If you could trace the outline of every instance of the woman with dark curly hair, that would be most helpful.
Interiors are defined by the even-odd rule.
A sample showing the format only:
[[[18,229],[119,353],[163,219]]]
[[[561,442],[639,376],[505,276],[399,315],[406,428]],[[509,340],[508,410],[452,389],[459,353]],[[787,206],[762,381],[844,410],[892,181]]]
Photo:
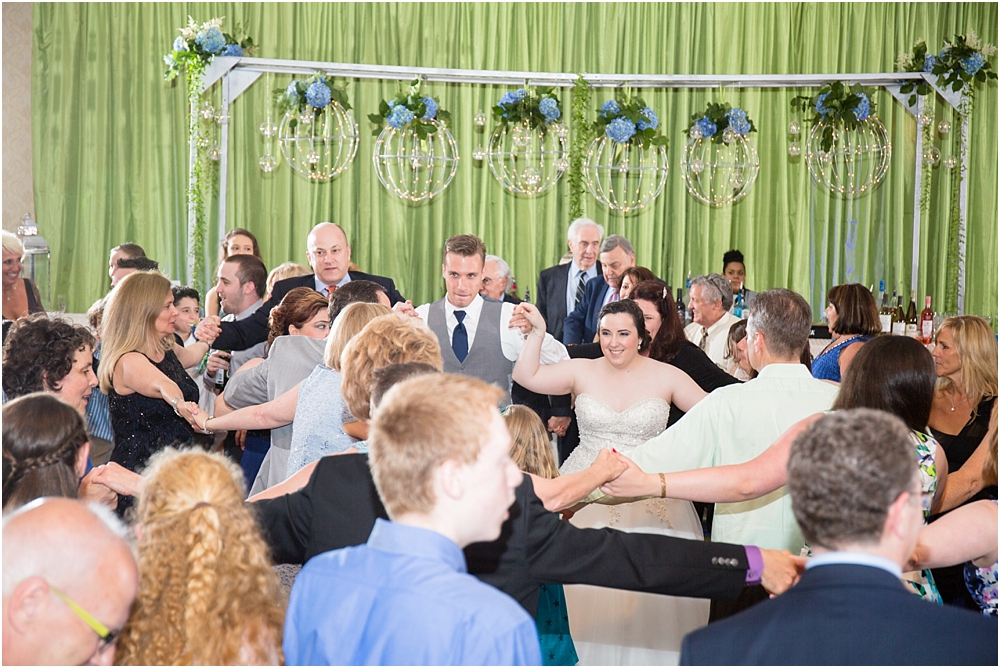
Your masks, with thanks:
[[[138,504],[138,541],[139,591],[130,617],[120,637],[116,658],[117,665],[277,665],[282,663],[281,645],[284,619],[285,598],[256,523],[245,506],[241,471],[221,454],[209,454],[198,450],[180,451],[170,448],[155,455],[146,470]]]
[[[642,281],[632,289],[629,296],[643,312],[645,325],[653,339],[647,353],[651,359],[672,365],[684,372],[705,392],[739,382],[717,366],[701,349],[686,338],[675,304],[668,288],[658,281]],[[671,403],[667,428],[678,421],[686,413]]]
[[[5,396],[9,400],[34,392],[51,392],[83,414],[92,390],[98,384],[92,365],[95,338],[87,329],[58,318],[49,318],[44,314],[35,314],[18,320],[11,328],[4,346],[2,360],[3,364],[2,385]]]
[[[89,453],[88,439],[83,419],[79,412],[49,393],[38,392],[19,397],[2,408],[3,465],[3,505],[4,513],[43,496],[77,498],[80,481],[85,472]]]
[[[303,335],[315,339],[325,339],[330,329],[330,321],[328,311],[329,301],[323,295],[308,287],[299,287],[289,291],[278,306],[273,309],[269,316],[269,325],[268,346],[279,336],[288,335]]]

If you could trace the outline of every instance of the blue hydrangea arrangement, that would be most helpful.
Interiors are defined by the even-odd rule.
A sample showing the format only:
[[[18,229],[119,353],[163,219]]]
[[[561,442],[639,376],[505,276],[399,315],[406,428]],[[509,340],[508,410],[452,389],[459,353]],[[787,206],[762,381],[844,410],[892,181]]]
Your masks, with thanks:
[[[604,135],[616,143],[621,145],[634,144],[642,148],[648,148],[652,146],[667,146],[668,140],[659,131],[659,117],[641,98],[636,97],[629,99],[617,97],[605,101],[597,111],[597,119],[592,125],[592,130],[596,136]]]
[[[989,44],[983,44],[973,30],[969,30],[966,35],[956,35],[954,42],[946,41],[937,55],[929,53],[925,40],[921,39],[915,42],[912,53],[900,53],[897,57],[896,64],[898,71],[931,73],[937,75],[937,85],[943,88],[950,88],[956,92],[975,82],[985,83],[989,79],[998,79],[988,59],[996,54],[996,47]],[[927,82],[922,80],[918,82],[907,81],[900,87],[900,92],[904,94],[911,93],[907,102],[911,105],[915,104],[917,95],[923,96],[931,93],[931,85]]]
[[[726,103],[719,103],[709,102],[704,112],[695,113],[691,118],[692,122],[686,133],[691,136],[709,139],[714,143],[723,142],[728,130],[738,135],[745,136],[751,132],[757,132],[753,122],[748,116],[745,110],[737,107],[732,107]]]
[[[808,121],[814,123],[822,122],[821,147],[823,151],[830,151],[835,137],[835,129],[842,124],[849,130],[853,130],[875,113],[874,89],[862,87],[859,83],[849,86],[841,82],[833,82],[822,87],[813,97],[797,96],[791,100],[792,109],[815,113]]]
[[[422,82],[419,78],[412,81],[410,85],[401,91],[392,99],[380,101],[378,114],[369,114],[369,120],[377,126],[372,135],[378,135],[384,125],[388,125],[398,130],[412,123],[415,131],[420,139],[426,139],[427,135],[437,132],[437,125],[433,122],[444,123],[450,122],[451,116],[449,112],[440,108],[439,102],[432,96],[421,95],[420,90]]]
[[[230,34],[222,32],[223,18],[216,18],[200,25],[188,16],[188,26],[179,30],[181,34],[174,40],[170,52],[163,57],[167,68],[164,77],[166,81],[171,81],[179,75],[183,68],[200,75],[216,55],[241,57],[253,52],[255,48],[252,38],[248,36],[240,40]],[[237,34],[245,32],[245,27],[237,27]]]
[[[281,114],[292,112],[294,117],[289,121],[291,127],[296,126],[299,116],[311,113],[316,118],[332,103],[338,104],[345,110],[350,110],[351,106],[348,101],[345,89],[334,85],[327,76],[320,72],[316,72],[313,76],[303,80],[293,80],[285,89],[278,89],[274,91],[276,106]]]
[[[539,87],[531,90],[520,88],[512,92],[505,92],[493,108],[493,114],[497,120],[499,127],[507,124],[518,125],[527,122],[531,130],[539,128],[542,133],[546,132],[549,126],[559,121],[562,115],[560,103],[553,93],[554,87]]]

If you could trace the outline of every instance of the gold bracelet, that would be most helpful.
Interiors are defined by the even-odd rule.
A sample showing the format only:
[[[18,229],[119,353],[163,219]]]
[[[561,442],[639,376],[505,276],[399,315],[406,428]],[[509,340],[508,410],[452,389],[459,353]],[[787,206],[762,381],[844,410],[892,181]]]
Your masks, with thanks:
[[[660,498],[666,498],[666,489],[665,476],[663,472],[659,473],[661,485],[661,494]]]

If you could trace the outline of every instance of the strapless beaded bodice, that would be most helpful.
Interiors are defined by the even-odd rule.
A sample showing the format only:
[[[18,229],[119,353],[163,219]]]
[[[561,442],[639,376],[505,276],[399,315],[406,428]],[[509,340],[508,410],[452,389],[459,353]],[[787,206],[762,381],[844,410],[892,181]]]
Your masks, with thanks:
[[[627,457],[635,447],[664,432],[669,416],[669,404],[661,398],[649,398],[641,400],[620,412],[616,411],[602,401],[590,395],[580,393],[576,400],[576,411],[580,435],[580,442],[560,469],[561,474],[573,473],[588,467],[596,458],[600,450],[613,447]]]

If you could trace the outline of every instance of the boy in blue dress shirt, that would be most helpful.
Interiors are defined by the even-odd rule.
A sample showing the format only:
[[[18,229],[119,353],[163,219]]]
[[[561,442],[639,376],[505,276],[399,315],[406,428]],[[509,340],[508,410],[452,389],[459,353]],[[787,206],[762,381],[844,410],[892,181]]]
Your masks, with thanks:
[[[463,548],[470,543],[497,540],[522,476],[509,456],[510,436],[496,407],[501,390],[468,376],[431,374],[404,381],[387,392],[370,425],[370,465],[378,493],[392,521],[378,520],[366,544],[324,553],[307,562],[294,584],[287,614],[283,649],[287,665],[540,665],[541,659],[534,621],[513,598],[467,574]]]

